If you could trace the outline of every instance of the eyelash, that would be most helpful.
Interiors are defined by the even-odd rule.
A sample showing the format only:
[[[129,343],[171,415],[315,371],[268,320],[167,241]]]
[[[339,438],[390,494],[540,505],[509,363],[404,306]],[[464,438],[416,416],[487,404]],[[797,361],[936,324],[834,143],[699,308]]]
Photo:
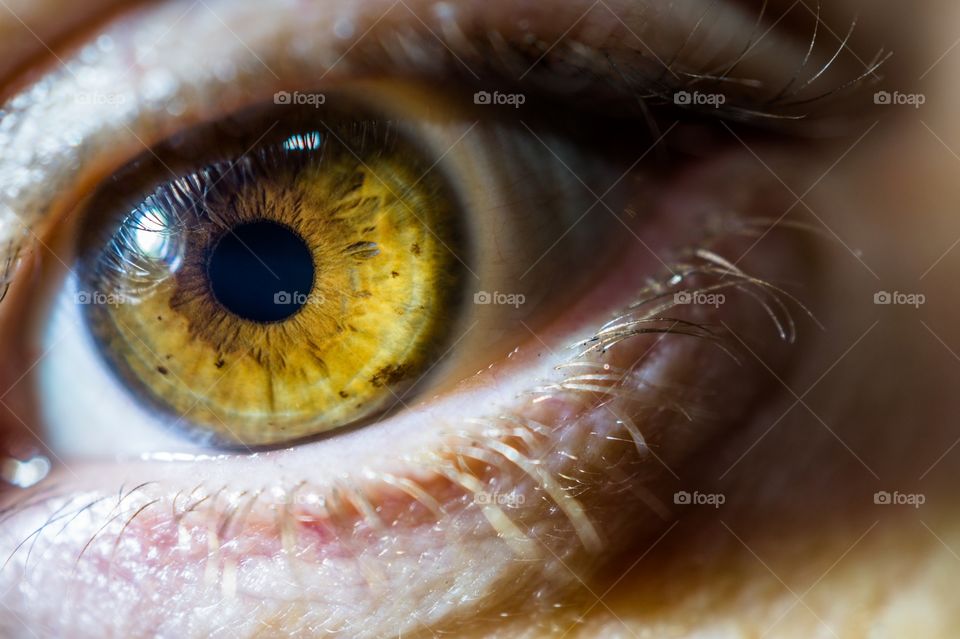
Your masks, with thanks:
[[[764,2],[758,12],[756,23],[745,47],[735,58],[715,64],[713,71],[698,71],[680,64],[679,58],[689,44],[694,41],[706,13],[686,37],[682,46],[666,61],[642,56],[618,63],[612,52],[588,47],[566,37],[554,45],[534,40],[532,44],[506,42],[497,34],[488,35],[486,41],[472,46],[479,54],[470,62],[496,77],[507,79],[522,77],[527,85],[537,86],[538,81],[576,103],[583,96],[582,105],[588,108],[598,95],[607,95],[611,87],[616,98],[604,107],[612,113],[622,112],[638,116],[648,125],[653,140],[661,134],[652,110],[665,107],[674,115],[700,116],[710,120],[738,122],[777,134],[816,135],[816,123],[803,123],[814,115],[846,98],[855,99],[864,88],[882,82],[879,72],[894,53],[881,48],[859,73],[832,86],[811,97],[799,97],[800,93],[828,74],[833,67],[840,64],[841,54],[848,49],[857,24],[855,19],[824,65],[811,70],[806,69],[824,32],[821,26],[821,6],[819,1],[805,56],[781,86],[731,74],[747,58],[753,47],[770,32],[764,23],[769,3]],[[726,103],[703,108],[679,104],[676,98],[680,92],[723,93]],[[570,88],[556,87],[563,77],[562,71],[554,73],[554,68],[569,68]],[[641,68],[645,64],[659,70],[659,74]],[[546,55],[541,51],[550,46]]]
[[[821,6],[818,2],[805,57],[799,61],[795,72],[774,92],[775,85],[729,75],[745,58],[754,44],[770,32],[764,28],[768,2],[764,2],[758,11],[754,28],[743,51],[731,60],[715,65],[723,73],[703,73],[683,66],[678,59],[690,42],[694,41],[706,13],[687,35],[682,46],[666,61],[643,56],[618,63],[611,52],[587,46],[568,38],[560,40],[552,46],[535,38],[526,43],[509,40],[497,32],[487,32],[460,51],[456,41],[443,41],[437,53],[443,58],[452,53],[458,63],[448,66],[468,86],[489,75],[495,85],[507,87],[521,77],[527,85],[549,87],[544,93],[548,100],[560,96],[580,108],[591,109],[597,95],[610,95],[602,113],[627,115],[648,128],[652,140],[660,137],[662,116],[678,119],[706,118],[708,122],[730,121],[776,135],[816,136],[820,134],[815,113],[845,97],[852,103],[863,87],[881,82],[878,72],[893,54],[881,48],[861,72],[811,97],[788,102],[782,98],[799,81],[823,32],[821,28]],[[38,239],[24,229],[22,236],[9,239],[0,254],[0,303],[5,298],[21,257],[33,250]],[[416,76],[421,57],[402,58],[407,48],[400,46],[372,50],[369,60],[363,61],[363,46],[354,51],[361,65],[382,65],[385,54],[397,70],[409,70]],[[675,104],[677,92],[702,90],[723,92],[732,102],[700,110]],[[799,83],[801,90],[826,75],[833,66],[838,65],[856,26],[855,18],[826,64],[812,72],[806,80]],[[565,77],[576,78],[576,88],[559,86]],[[640,68],[644,62],[660,72],[652,74]],[[836,135],[836,128],[827,128],[829,134]],[[472,78],[463,72],[465,67],[470,69]],[[468,68],[464,56],[471,61]]]
[[[232,188],[261,179],[275,169],[287,166],[297,167],[308,163],[311,158],[271,146],[233,160],[215,161],[186,176],[163,182],[120,222],[119,227],[102,258],[107,277],[115,283],[114,290],[123,290],[121,283],[132,276],[138,279],[135,270],[146,274],[152,269],[148,266],[140,266],[155,261],[157,257],[145,254],[135,238],[138,231],[155,232],[162,235],[175,236],[190,232],[180,211],[200,211],[203,216],[208,211],[203,205],[215,187],[227,193]],[[144,289],[149,289],[152,283],[149,279],[143,283]]]

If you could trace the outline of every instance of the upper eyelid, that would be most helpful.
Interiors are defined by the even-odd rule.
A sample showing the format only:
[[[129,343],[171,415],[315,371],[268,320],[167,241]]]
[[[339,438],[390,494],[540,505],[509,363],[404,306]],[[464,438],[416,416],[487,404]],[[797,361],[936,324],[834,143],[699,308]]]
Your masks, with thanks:
[[[169,99],[180,100],[179,110],[189,111],[190,104],[217,101],[221,109],[240,103],[259,86],[280,87],[282,77],[303,77],[313,67],[324,80],[334,82],[352,72],[371,74],[373,62],[400,73],[410,70],[410,61],[418,57],[479,77],[486,69],[470,70],[466,29],[484,26],[484,3],[467,5],[472,12],[469,20],[460,15],[445,22],[442,18],[431,27],[405,1],[392,17],[391,10],[375,18],[368,34],[353,44],[338,43],[335,34],[348,13],[321,18],[300,15],[283,29],[264,34],[250,12],[244,16],[240,4],[215,12],[206,2],[193,9],[180,2],[139,10],[102,30],[113,40],[98,39],[84,47],[7,104],[7,114],[0,123],[0,142],[6,150],[0,161],[0,242],[6,243],[20,233],[30,234],[52,212],[60,197],[69,200],[70,188],[105,156],[107,146],[126,145],[132,152],[174,132],[185,117],[168,113]],[[136,113],[86,114],[76,100],[88,76],[95,80],[95,90],[121,95],[135,104]],[[178,27],[176,37],[163,42],[163,27],[156,48],[149,45],[159,36],[148,22],[164,18]],[[611,33],[629,33],[624,40],[641,37],[618,16],[612,15],[603,39],[609,43]],[[136,61],[138,52],[163,50],[163,63],[147,71]],[[286,44],[268,57],[261,45],[270,39]],[[576,44],[585,44],[586,35],[572,29],[563,36]],[[559,41],[547,47],[546,55],[558,55],[568,48]],[[667,61],[654,54],[655,73],[670,74],[668,69],[655,69]],[[58,122],[56,136],[39,134],[52,122]],[[530,67],[538,71],[552,61],[545,56]],[[196,19],[185,19],[184,11],[209,12]],[[314,36],[325,29],[334,29],[328,41]],[[362,25],[355,10],[351,15],[354,30]],[[528,24],[529,32],[545,31],[541,25]],[[628,82],[622,88],[625,94],[637,88]],[[671,25],[672,33],[684,33],[681,25]],[[577,12],[579,5],[567,3],[566,10]],[[441,56],[425,56],[423,51],[439,52]],[[203,50],[204,58],[198,58],[195,49]],[[115,49],[102,51],[105,42]],[[464,47],[458,56],[456,41]],[[232,11],[242,16],[234,22]],[[511,46],[505,36],[501,44]],[[213,59],[217,65],[201,63]],[[151,101],[151,93],[161,96]]]
[[[520,67],[506,68],[509,79],[521,79],[554,63],[573,67],[579,73],[589,74],[601,67],[599,80],[609,84],[624,80],[623,71],[608,64],[607,57],[625,53],[625,65],[649,63],[650,71],[630,78],[639,85],[618,87],[625,93],[663,89],[674,91],[704,84],[704,80],[723,71],[722,89],[736,94],[740,80],[763,82],[770,56],[761,56],[759,73],[727,76],[734,66],[742,68],[755,62],[740,57],[774,41],[798,54],[811,47],[799,61],[809,64],[809,76],[819,79],[830,67],[845,66],[836,53],[848,50],[870,76],[873,68],[847,46],[843,37],[824,23],[812,30],[812,37],[828,32],[840,45],[834,52],[829,44],[823,52],[808,42],[809,34],[791,39],[784,26],[796,5],[790,6],[782,16],[767,10],[779,2],[764,3],[760,10],[748,10],[729,1],[692,0],[678,10],[673,4],[665,11],[649,0],[641,0],[624,7],[612,8],[612,0],[591,4],[584,0],[556,3],[535,20],[508,7],[504,12],[496,3],[470,3],[454,7],[445,2],[418,8],[418,0],[392,2],[385,11],[372,0],[344,13],[334,21],[334,31],[343,44],[334,64],[360,57],[378,27],[393,28],[398,38],[391,51],[374,47],[371,63],[375,66],[385,61],[401,66],[413,60],[391,60],[405,44],[402,38],[421,27],[441,48],[439,59],[477,79],[485,72],[505,71],[499,63],[515,57]],[[57,28],[33,30],[19,13],[28,7],[41,16],[50,9],[35,1],[18,8],[15,0],[9,0],[3,7],[23,28],[16,33],[22,41],[25,31],[34,42],[34,53],[44,49],[60,63],[63,56],[41,36],[48,31],[54,36],[64,36],[72,25],[78,31],[89,31],[129,2],[122,0],[94,0],[75,15],[57,6]],[[707,46],[707,59],[698,51],[712,21],[742,36],[729,38],[736,44],[717,62],[717,54],[723,47]],[[18,44],[13,39],[0,45],[6,66],[23,65],[4,45],[12,49]],[[836,74],[842,83],[858,76],[856,66]],[[196,3],[176,15],[174,24],[189,20]],[[746,94],[744,108],[758,110],[765,106],[761,101],[751,104],[752,96]],[[372,24],[356,39],[357,22],[366,27],[363,18]],[[809,9],[799,17],[815,17],[820,23],[820,12]],[[467,43],[467,34],[483,41],[479,44]],[[349,24],[350,35],[340,33],[341,24]],[[802,68],[793,80],[803,81]],[[443,60],[446,52],[457,61]],[[74,25],[80,21],[81,12],[86,23]],[[399,3],[405,11],[394,11]],[[226,21],[217,19],[229,31]]]
[[[46,58],[61,45],[62,41],[77,31],[87,29],[93,24],[106,18],[110,12],[117,10],[127,0],[89,0],[83,3],[63,3],[58,0],[4,0],[0,7],[0,91],[9,91],[9,84],[16,80],[17,73]]]

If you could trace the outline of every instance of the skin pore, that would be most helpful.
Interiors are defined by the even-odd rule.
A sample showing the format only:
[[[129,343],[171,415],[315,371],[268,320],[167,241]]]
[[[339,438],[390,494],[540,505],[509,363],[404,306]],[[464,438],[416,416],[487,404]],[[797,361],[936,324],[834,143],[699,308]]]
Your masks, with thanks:
[[[349,636],[430,636],[445,631],[464,637],[951,637],[960,623],[955,594],[960,565],[960,521],[951,495],[959,465],[956,388],[960,378],[960,332],[953,293],[960,252],[950,251],[960,231],[955,213],[960,128],[955,124],[958,9],[949,3],[837,2],[824,9],[812,69],[829,62],[859,8],[859,25],[842,58],[824,73],[824,86],[836,86],[865,72],[882,47],[895,53],[882,70],[883,81],[836,107],[858,115],[831,126],[827,105],[821,139],[760,140],[737,129],[715,126],[726,146],[679,176],[638,175],[616,206],[641,212],[626,223],[627,246],[555,322],[535,327],[538,345],[457,390],[463,395],[416,408],[410,416],[273,456],[225,461],[197,459],[185,464],[67,464],[77,472],[52,475],[69,495],[32,519],[3,520],[3,559],[37,526],[101,496],[86,529],[40,542],[31,562],[5,565],[0,627],[14,636],[92,636],[118,610],[106,636],[149,636],[158,627],[171,636],[323,636],[323,631]],[[551,401],[529,402],[520,391],[569,384],[567,342],[593,336],[611,316],[620,316],[662,264],[706,263],[682,252],[708,242],[708,211],[727,209],[756,220],[782,220],[815,230],[799,246],[779,231],[716,243],[716,254],[756,268],[764,279],[789,283],[823,328],[792,306],[799,327],[796,345],[754,336],[776,333],[765,314],[741,299],[702,320],[730,328],[742,365],[734,365],[715,349],[636,336],[590,363],[626,369],[653,347],[663,366],[643,369],[644,378],[683,389],[674,394],[645,389],[641,401],[658,405],[702,403],[704,429],[691,429],[682,417],[646,414],[638,424],[658,458],[636,467],[623,425],[638,400],[557,391]],[[251,3],[225,27],[211,7],[146,3],[177,38],[159,46],[170,73],[190,84],[198,48],[213,59],[262,58],[275,75],[252,63],[216,90],[222,111],[243,107],[256,83],[258,100],[291,84],[285,71],[296,68],[303,88],[312,88],[304,60],[335,69],[326,81],[344,86],[377,52],[358,44],[342,66],[333,64],[359,33],[325,50],[337,32],[329,18],[275,10],[284,30],[256,29],[259,6]],[[79,196],[115,169],[113,154],[135,153],[206,115],[155,110],[119,124],[105,110],[93,116],[38,93],[35,102],[7,122],[61,122],[86,144],[59,149],[47,182],[37,185],[13,170],[32,153],[11,145],[4,155],[0,229],[18,217],[42,230],[41,212],[56,209],[52,186]],[[688,68],[741,51],[745,36],[716,39],[672,59],[709,3],[610,3],[596,23],[578,20],[590,4],[537,2],[526,14],[543,40],[587,39],[591,26],[619,42]],[[5,2],[0,15],[4,99],[51,76],[52,95],[72,77],[57,64],[86,33],[65,37],[74,25],[109,30],[115,3]],[[306,495],[344,503],[323,512],[310,502],[295,502],[314,539],[293,547],[327,555],[303,556],[304,581],[272,580],[287,542],[275,509],[309,478]],[[571,501],[541,473],[501,463],[489,451],[533,451],[516,442],[536,435],[515,428],[517,420],[562,432],[542,466],[551,477],[577,476]],[[797,36],[771,54],[748,59],[737,75],[784,82],[803,55],[816,7],[796,8]],[[531,499],[513,526],[496,511],[464,502],[474,477]],[[419,26],[410,13],[436,16],[426,4],[397,5],[355,2],[351,14],[384,15],[368,37]],[[120,50],[87,63],[105,73],[107,87],[121,94],[141,76],[127,73],[136,43],[114,38]],[[750,34],[760,3],[732,3],[709,31]],[[516,26],[514,2],[457,7],[505,31]],[[10,393],[2,420],[12,442],[31,439],[18,419],[20,393]],[[221,568],[210,578],[211,524],[225,540],[239,512],[235,545],[221,544]],[[277,39],[297,36],[296,22],[313,37],[289,58],[273,53]],[[132,524],[102,542],[84,546],[117,511]],[[20,340],[19,315],[3,305],[3,345]],[[516,421],[463,428],[455,417],[488,417],[487,407]],[[924,304],[876,304],[881,291],[924,295]],[[32,362],[10,356],[3,385],[13,387]],[[923,105],[874,103],[879,91],[924,98]],[[189,548],[163,573],[163,555],[143,557],[179,544]],[[646,217],[638,185],[660,180]],[[482,457],[448,472],[467,448]],[[262,561],[247,574],[227,559]],[[696,387],[717,388],[719,398],[693,397]],[[383,521],[398,523],[389,534],[366,530]],[[597,188],[599,195],[639,154],[634,152],[623,167]],[[75,557],[89,552],[103,561],[92,568]],[[390,453],[370,462],[369,450],[392,446]],[[23,287],[11,289],[10,300],[29,300]],[[426,493],[446,516],[423,508]],[[283,494],[256,494],[265,486],[284,488]],[[170,517],[197,503],[191,518]],[[30,593],[54,592],[54,605]],[[449,42],[466,37],[453,30],[442,33]],[[24,498],[10,487],[4,504]],[[56,615],[73,610],[65,629]],[[771,2],[775,17],[790,3]]]

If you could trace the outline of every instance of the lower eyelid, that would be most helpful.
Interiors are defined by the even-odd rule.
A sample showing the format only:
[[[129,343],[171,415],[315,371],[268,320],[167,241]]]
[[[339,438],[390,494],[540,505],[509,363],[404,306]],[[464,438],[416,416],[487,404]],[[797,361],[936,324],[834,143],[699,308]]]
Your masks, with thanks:
[[[436,600],[434,623],[442,624],[477,611],[454,605],[458,593],[471,593],[482,606],[505,611],[537,592],[548,603],[577,582],[556,564],[555,555],[580,570],[619,547],[664,525],[661,516],[669,507],[653,513],[609,488],[629,478],[661,501],[672,488],[668,470],[720,432],[723,424],[738,418],[760,385],[753,369],[739,367],[709,340],[679,335],[662,340],[656,335],[630,337],[605,353],[573,360],[569,342],[590,337],[600,323],[624,307],[668,258],[667,248],[701,243],[705,216],[676,209],[637,221],[632,229],[659,250],[656,257],[638,242],[576,306],[536,335],[527,334],[515,356],[466,382],[461,395],[425,404],[403,417],[332,441],[252,457],[94,467],[79,471],[92,493],[73,493],[19,514],[15,531],[44,530],[36,539],[38,555],[83,556],[70,577],[45,575],[37,566],[28,573],[23,552],[15,553],[4,578],[21,573],[52,591],[84,585],[90,619],[108,612],[95,600],[105,571],[124,595],[109,605],[127,607],[147,588],[173,601],[184,583],[201,583],[173,606],[201,607],[213,601],[258,598],[263,613],[296,628],[329,616],[345,624],[369,613],[368,636],[389,627],[393,634],[412,610],[420,610],[431,584],[444,583],[446,590]],[[762,311],[745,303],[733,303],[714,314],[747,335],[774,333]],[[726,196],[700,180],[684,194],[683,206],[696,211],[696,184],[711,210],[723,210]],[[378,593],[395,590],[404,579],[416,600],[385,606]],[[312,579],[302,591],[284,586],[306,570]],[[751,175],[730,169],[716,182],[730,185],[730,174],[749,185]],[[285,615],[283,609],[310,600],[309,612]],[[789,242],[773,272],[791,267]],[[343,590],[340,606],[328,600],[330,583]],[[696,397],[712,418],[690,408]],[[222,619],[195,619],[191,623],[220,623]],[[741,189],[730,200],[744,206]],[[201,463],[205,480],[193,479]],[[776,362],[778,348],[764,354]],[[54,538],[64,521],[67,532]]]

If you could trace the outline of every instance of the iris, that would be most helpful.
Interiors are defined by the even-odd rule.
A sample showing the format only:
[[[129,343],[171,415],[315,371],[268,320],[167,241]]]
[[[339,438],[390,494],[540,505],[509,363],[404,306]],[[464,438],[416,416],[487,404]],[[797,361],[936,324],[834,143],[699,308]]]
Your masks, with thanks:
[[[326,115],[333,124],[332,135],[317,135],[318,123],[289,117],[275,131],[266,120],[252,118],[189,136],[203,141],[200,153],[187,153],[175,143],[156,151],[161,170],[150,178],[151,157],[138,159],[93,197],[87,208],[90,212],[120,210],[116,216],[89,215],[83,234],[82,288],[123,303],[89,305],[85,314],[99,351],[124,383],[196,439],[215,446],[248,448],[292,442],[367,420],[397,404],[442,352],[461,297],[460,214],[448,185],[416,145],[386,123]]]

